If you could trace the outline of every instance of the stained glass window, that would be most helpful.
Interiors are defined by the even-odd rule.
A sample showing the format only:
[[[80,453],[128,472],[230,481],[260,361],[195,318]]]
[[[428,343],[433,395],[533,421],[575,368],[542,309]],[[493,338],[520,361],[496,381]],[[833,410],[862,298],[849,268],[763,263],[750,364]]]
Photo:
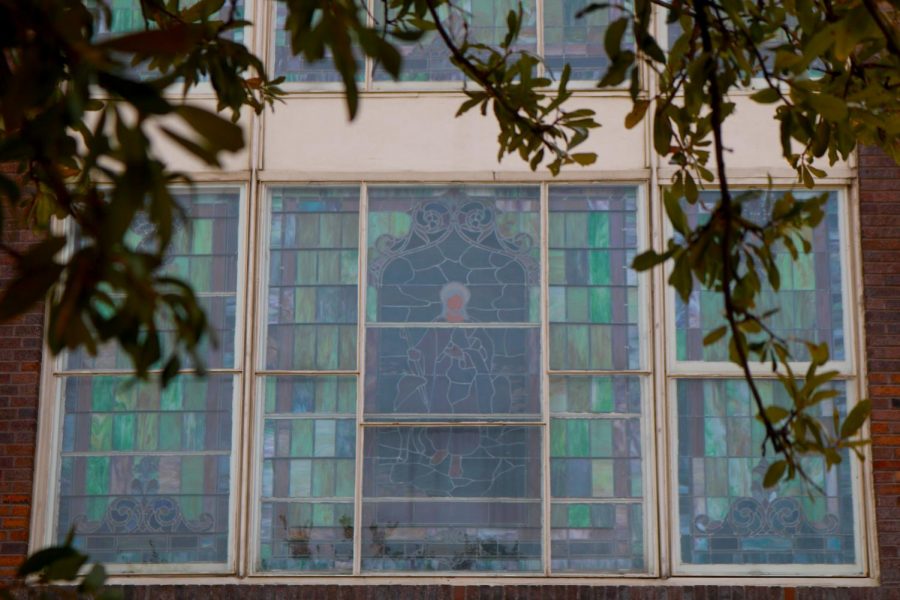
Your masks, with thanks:
[[[535,187],[371,187],[369,193],[369,234],[366,361],[366,415],[375,419],[468,418],[504,419],[532,417],[540,413],[540,360],[539,189]]]
[[[263,451],[260,567],[264,570],[285,570],[351,572],[353,556],[353,504],[355,483],[356,377],[272,377],[266,378],[264,385],[265,416],[261,442]]]
[[[536,427],[499,426],[495,427],[375,427],[366,430],[363,482],[363,569],[373,571],[494,571],[531,572],[541,570],[541,507],[540,430]]]
[[[364,443],[362,564],[365,571],[536,571],[541,569],[541,432],[540,427],[504,425],[503,421],[540,419],[540,233],[539,188],[514,186],[400,187],[369,187],[365,415],[374,425],[366,429]],[[467,421],[495,421],[497,426],[412,426],[418,421]],[[377,426],[378,421],[408,421],[409,426]]]
[[[268,321],[265,350],[267,368],[301,370],[351,370],[356,367],[359,189],[354,187],[301,187],[273,189],[271,197],[272,208],[269,241]]]
[[[342,80],[340,74],[334,66],[331,54],[327,52],[323,59],[314,63],[310,63],[300,56],[294,55],[289,34],[285,28],[287,17],[287,7],[285,2],[272,3],[275,13],[275,24],[272,39],[272,50],[273,62],[272,69],[273,77],[285,76],[285,82],[303,82],[332,83],[339,84]],[[358,70],[356,76],[358,83],[365,80],[365,59],[361,56],[357,55]]]
[[[88,4],[95,16],[95,35],[99,39],[146,30],[147,22],[144,17],[139,0],[106,0],[106,5],[110,8],[108,20],[106,14],[98,8],[98,3],[94,0],[89,0]],[[162,74],[158,71],[150,69],[147,62],[134,65],[130,65],[130,72],[142,79],[156,78]],[[226,32],[222,37],[243,44],[244,34],[242,27]],[[219,12],[212,19],[226,20],[231,16],[232,2],[226,2]],[[234,13],[233,17],[237,20],[244,18],[245,0],[237,0],[233,7]],[[196,4],[198,0],[180,0],[179,4],[182,9]],[[129,56],[123,56],[124,62],[128,65]],[[209,76],[203,75],[201,80],[206,80]]]
[[[207,339],[199,352],[208,368],[232,368],[235,363],[235,350],[240,202],[235,188],[202,187],[194,193],[179,190],[173,195],[187,215],[187,219],[174,221],[172,238],[161,271],[189,282],[207,315],[216,340],[213,344]],[[131,366],[129,356],[115,345],[109,344],[93,356],[82,350],[66,354],[64,358],[66,370],[129,370]],[[126,239],[134,248],[157,249],[157,238],[150,223],[139,217]],[[161,321],[158,326],[162,334],[164,350],[169,347],[174,331],[174,323]]]
[[[177,196],[190,218],[176,228],[163,269],[191,281],[217,332],[218,344],[203,351],[211,371],[204,377],[185,372],[167,389],[131,381],[126,358],[113,348],[61,356],[53,376],[59,431],[49,541],[61,540],[74,527],[77,543],[96,559],[129,571],[227,572],[246,554],[248,572],[275,575],[506,574],[529,576],[658,574],[657,543],[664,543],[676,575],[737,574],[748,565],[764,574],[803,575],[808,565],[828,565],[842,576],[862,573],[858,470],[849,456],[833,471],[812,458],[803,465],[821,493],[795,481],[767,490],[760,483],[772,456],[761,455],[762,431],[744,381],[718,363],[723,356],[695,342],[718,322],[717,295],[698,289],[687,304],[669,302],[665,287],[654,296],[629,265],[646,243],[639,186],[556,182],[540,184],[296,184],[263,187],[256,235],[244,230],[239,190],[202,184]],[[837,193],[830,195],[823,224],[809,233],[813,252],[794,263],[779,255],[783,289],[764,293],[766,304],[782,306],[775,327],[785,335],[828,342],[838,360],[847,359],[853,345],[845,344],[840,216]],[[835,387],[841,394],[815,409],[827,422],[854,399],[852,361],[844,360]],[[671,318],[676,335],[655,349],[647,342],[654,297]],[[788,403],[779,382],[766,375],[756,379],[767,403]],[[137,223],[127,242],[145,248],[158,243],[149,225]],[[244,312],[241,268],[253,265],[252,312]],[[672,345],[674,368],[659,375],[652,368]],[[746,201],[745,214],[759,220],[768,198]],[[666,508],[673,531],[661,530],[652,498]],[[656,489],[662,470],[671,467],[671,485]],[[241,243],[256,238],[253,256],[240,255]],[[247,489],[253,502],[243,511],[234,505]],[[672,415],[653,424],[654,406]],[[240,358],[249,355],[255,361],[248,375]],[[251,540],[246,552],[235,545],[238,537]],[[706,216],[691,210],[694,224]]]
[[[795,261],[785,247],[775,248],[781,283],[780,289],[776,292],[766,282],[757,308],[760,313],[773,309],[778,311],[767,320],[775,333],[788,340],[794,359],[807,361],[808,351],[801,341],[828,342],[832,360],[845,359],[840,229],[837,196],[832,192],[825,206],[825,220],[806,235],[813,247],[810,253],[801,252]],[[707,333],[724,323],[721,295],[713,290],[701,289],[696,285],[688,303],[676,302],[676,352],[678,360],[728,361],[727,338],[711,346],[704,346],[702,340]],[[750,199],[742,202],[743,214],[753,221],[762,222],[770,216],[772,204],[781,196],[779,192],[768,193],[755,191],[746,194]],[[715,195],[701,194],[700,202],[687,208],[688,218],[692,225],[707,217],[702,205],[715,206]],[[797,198],[808,198],[810,193],[794,192]]]
[[[232,452],[232,410],[235,392],[234,374],[218,371],[235,367],[240,192],[235,188],[199,187],[193,192],[176,194],[189,218],[177,224],[162,270],[190,281],[206,311],[219,342],[202,351],[211,372],[204,378],[183,374],[162,391],[156,382],[137,384],[128,374],[129,364],[121,352],[109,346],[93,358],[80,351],[64,356],[60,384],[63,418],[58,499],[54,531],[59,540],[73,527],[77,541],[93,559],[108,563],[225,563],[229,556]],[[157,242],[152,228],[138,224],[128,235],[130,243],[151,247]],[[67,370],[109,372],[122,374],[65,374]]]
[[[638,330],[638,280],[629,266],[638,246],[636,189],[628,187],[554,185],[549,187],[549,343],[550,361],[551,553],[552,569],[556,572],[638,571],[645,569],[644,538],[642,407],[642,377],[601,374],[605,370],[638,369],[641,363]],[[582,374],[554,375],[554,371],[578,371]]]
[[[162,393],[155,383],[135,385],[129,376],[65,377],[62,383],[65,410],[61,454],[58,512],[56,530],[60,542],[73,527],[77,543],[95,560],[108,563],[223,563],[228,555],[233,377],[210,374],[204,381],[184,375]]]
[[[593,3],[588,0],[544,0],[543,9],[544,57],[551,76],[558,79],[564,65],[569,64],[572,70],[571,75],[572,80],[600,81],[610,64],[604,46],[606,29],[610,23],[624,16],[620,9],[613,7],[604,7],[579,16],[580,12]],[[628,32],[623,41],[625,45],[632,45]]]
[[[470,42],[477,42],[498,47],[507,33],[507,17],[510,10],[518,11],[520,5],[523,10],[523,23],[515,48],[533,53],[537,52],[536,11],[534,0],[461,0],[452,3],[453,7],[442,5],[439,10],[443,25],[456,40],[460,41],[467,35]],[[436,31],[427,33],[416,42],[398,44],[403,60],[401,81],[462,81],[465,75],[449,61],[450,52]],[[374,81],[388,81],[392,77],[376,63],[373,73]]]
[[[635,369],[640,367],[637,320],[638,308],[637,274],[628,267],[637,251],[636,193],[634,188],[587,186],[550,186],[549,271],[550,368],[555,370],[616,369]]]
[[[852,472],[849,456],[838,466],[826,471],[823,458],[810,458],[802,465],[816,489],[806,484],[799,478],[770,489],[763,488],[762,479],[772,458],[761,454],[765,428],[755,417],[756,409],[744,380],[696,380],[680,380],[677,385],[678,419],[678,460],[679,536],[681,559],[684,564],[852,564],[856,562]],[[780,382],[757,380],[757,385],[767,405],[790,406],[791,402]],[[829,424],[835,404],[845,414],[846,399],[842,396],[817,405],[816,414]]]
[[[344,186],[273,187],[269,194],[270,218],[268,245],[267,328],[263,346],[265,369],[279,371],[278,375],[262,373],[258,401],[262,407],[260,501],[258,567],[264,571],[304,571],[351,572],[353,567],[357,383],[356,343],[358,294],[359,187]]]

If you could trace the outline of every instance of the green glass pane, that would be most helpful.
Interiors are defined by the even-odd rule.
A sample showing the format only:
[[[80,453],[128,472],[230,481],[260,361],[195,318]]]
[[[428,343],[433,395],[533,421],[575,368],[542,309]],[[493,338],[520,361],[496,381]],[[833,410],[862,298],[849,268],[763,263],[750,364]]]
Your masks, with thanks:
[[[837,192],[830,192],[824,207],[825,217],[815,230],[804,231],[803,235],[812,247],[809,253],[801,252],[795,261],[783,245],[774,246],[774,259],[780,273],[780,287],[776,292],[764,276],[756,307],[757,314],[775,311],[765,323],[776,334],[786,340],[794,360],[808,360],[808,350],[803,342],[828,343],[832,359],[839,360],[845,359],[843,293],[841,257],[841,233],[838,196]],[[729,360],[727,338],[711,346],[703,346],[703,337],[724,323],[722,300],[718,293],[708,290],[695,290],[686,304],[677,298],[675,310],[676,338],[676,356],[678,360],[724,362]],[[761,223],[770,220],[773,205],[786,193],[779,190],[770,191],[751,190],[742,193],[742,215],[751,221]],[[715,206],[715,196],[705,192],[697,204],[688,206],[686,212],[691,223],[699,223],[707,218],[706,207]],[[812,197],[810,192],[794,192],[795,197],[802,200]],[[764,273],[763,268],[757,264],[757,272]],[[757,340],[759,336],[751,335],[750,342]]]
[[[637,277],[628,265],[637,251],[636,189],[593,185],[551,185],[549,195],[550,246],[549,251],[550,311],[550,368],[561,370],[580,370],[635,369],[640,365],[640,345],[638,332]],[[563,329],[562,324],[572,325]]]

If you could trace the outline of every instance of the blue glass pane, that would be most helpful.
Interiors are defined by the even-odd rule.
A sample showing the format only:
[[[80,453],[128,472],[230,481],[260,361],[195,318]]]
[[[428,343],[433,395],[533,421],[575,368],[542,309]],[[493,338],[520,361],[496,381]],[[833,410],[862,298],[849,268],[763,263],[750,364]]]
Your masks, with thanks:
[[[265,378],[264,397],[265,414],[262,443],[262,476],[260,494],[261,506],[259,567],[263,570],[348,572],[352,570],[353,552],[353,503],[355,486],[356,412],[356,378],[325,376],[308,377],[281,376]]]
[[[373,427],[365,432],[362,569],[376,571],[538,571],[541,567],[541,504],[540,429],[536,427],[502,427],[419,428]]]

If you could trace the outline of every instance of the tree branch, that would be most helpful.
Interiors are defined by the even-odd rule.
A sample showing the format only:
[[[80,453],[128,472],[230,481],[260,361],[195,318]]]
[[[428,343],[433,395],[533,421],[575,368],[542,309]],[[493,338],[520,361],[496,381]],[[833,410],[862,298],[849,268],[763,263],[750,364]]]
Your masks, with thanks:
[[[710,97],[711,123],[714,140],[716,167],[721,198],[718,210],[723,222],[723,229],[721,246],[723,267],[722,284],[725,312],[739,362],[766,430],[766,439],[771,440],[774,451],[781,453],[785,449],[781,439],[773,424],[765,415],[765,407],[751,372],[745,347],[739,340],[744,336],[738,325],[731,287],[734,279],[734,268],[730,246],[732,229],[733,207],[725,166],[722,130],[722,112],[723,96],[719,84],[716,67],[717,58],[713,48],[707,11],[708,7],[707,0],[696,0],[696,19],[700,32],[704,51],[706,55],[706,76]]]
[[[436,9],[434,0],[427,0],[428,8],[434,22],[437,31],[454,58],[464,71],[479,84],[500,107],[514,118],[517,122],[530,130],[541,139],[542,144],[558,156],[567,156],[568,153],[557,145],[546,139],[545,134],[547,129],[526,118],[521,115],[519,109],[510,103],[490,80],[487,74],[483,72],[464,54],[442,23]]]
[[[889,25],[882,20],[883,14],[876,4],[874,0],[863,0],[863,4],[883,34],[888,48],[895,56],[900,57],[900,46],[894,36],[894,34]]]

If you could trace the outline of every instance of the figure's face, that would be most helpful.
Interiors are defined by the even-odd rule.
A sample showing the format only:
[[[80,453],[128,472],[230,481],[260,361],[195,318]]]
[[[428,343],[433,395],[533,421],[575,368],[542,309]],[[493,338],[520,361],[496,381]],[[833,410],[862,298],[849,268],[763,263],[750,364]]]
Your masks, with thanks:
[[[459,311],[463,308],[464,302],[462,296],[458,294],[454,294],[448,298],[447,303],[447,308],[453,311]]]

